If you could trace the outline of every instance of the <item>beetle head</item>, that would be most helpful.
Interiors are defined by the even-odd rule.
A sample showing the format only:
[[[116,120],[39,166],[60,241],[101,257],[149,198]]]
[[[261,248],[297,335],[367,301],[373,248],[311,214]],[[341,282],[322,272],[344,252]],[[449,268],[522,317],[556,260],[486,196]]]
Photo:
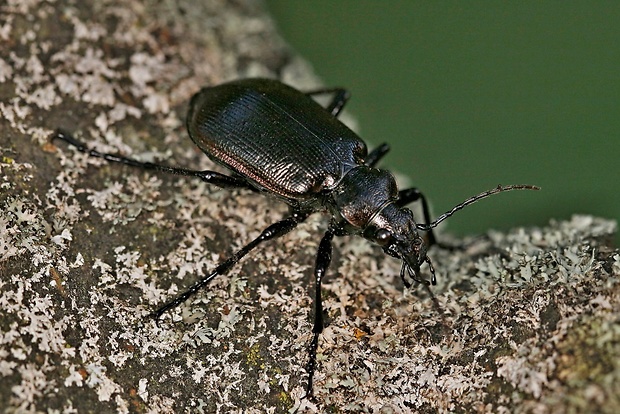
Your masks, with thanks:
[[[427,247],[423,239],[418,232],[411,210],[399,207],[391,202],[384,207],[372,218],[364,231],[363,236],[367,239],[381,246],[385,253],[402,260],[402,265],[400,275],[405,285],[409,288],[410,284],[405,277],[408,276],[416,282],[436,285],[435,273],[430,260],[427,256]],[[430,282],[420,276],[420,266],[426,262],[429,266],[432,276]]]
[[[348,227],[344,230],[346,234],[361,234],[364,238],[381,246],[386,254],[402,260],[401,277],[405,285],[409,286],[406,275],[417,282],[429,283],[420,277],[420,267],[424,262],[428,263],[432,274],[431,284],[435,284],[435,275],[429,260],[426,255],[427,246],[422,238],[418,233],[420,226],[416,224],[411,210],[397,205],[399,193],[395,179],[389,171],[372,168],[362,164],[348,172],[331,194],[335,209],[338,215],[343,218]]]

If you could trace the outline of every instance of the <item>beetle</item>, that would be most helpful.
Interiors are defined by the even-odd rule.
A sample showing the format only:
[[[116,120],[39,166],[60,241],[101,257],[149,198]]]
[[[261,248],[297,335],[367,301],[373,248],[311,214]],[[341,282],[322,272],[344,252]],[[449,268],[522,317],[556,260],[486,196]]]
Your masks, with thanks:
[[[183,293],[150,314],[158,319],[167,311],[188,299],[217,276],[224,274],[249,252],[265,241],[277,238],[289,232],[314,212],[326,212],[330,219],[328,227],[319,244],[314,270],[315,287],[313,333],[308,349],[306,396],[312,397],[319,337],[324,327],[321,286],[332,257],[332,241],[335,236],[358,235],[381,247],[386,254],[402,261],[400,276],[405,286],[410,287],[412,282],[436,285],[436,275],[426,250],[437,242],[432,229],[459,210],[481,199],[500,192],[521,189],[538,190],[537,186],[527,185],[500,186],[469,198],[431,222],[427,200],[417,188],[399,189],[391,172],[374,167],[390,149],[386,143],[369,152],[364,141],[337,118],[349,99],[349,92],[342,88],[330,88],[301,92],[276,80],[253,78],[238,80],[202,89],[191,98],[186,124],[191,139],[210,159],[233,172],[229,175],[211,171],[198,171],[139,161],[115,154],[103,153],[89,148],[65,131],[58,129],[52,138],[63,140],[89,155],[133,166],[175,174],[197,177],[210,184],[225,188],[243,188],[276,197],[290,206],[291,214],[264,229],[260,235],[217,266],[211,273],[196,282]],[[417,222],[407,205],[416,201],[421,202],[424,222]],[[325,107],[316,102],[313,96],[331,94],[331,101]],[[432,277],[429,282],[422,277],[420,268],[426,262]],[[420,233],[425,232],[426,241]]]

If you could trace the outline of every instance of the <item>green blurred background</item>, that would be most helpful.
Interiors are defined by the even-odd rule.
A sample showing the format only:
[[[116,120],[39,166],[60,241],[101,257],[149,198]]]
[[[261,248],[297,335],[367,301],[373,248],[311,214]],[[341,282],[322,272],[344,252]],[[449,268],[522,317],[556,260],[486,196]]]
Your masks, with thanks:
[[[347,108],[359,121],[360,135],[373,146],[386,141],[393,147],[381,165],[407,174],[432,202],[436,216],[469,196],[502,183],[538,184],[543,190],[539,192],[524,191],[500,194],[468,208],[451,218],[447,229],[461,235],[517,226],[544,225],[551,218],[565,219],[578,212],[619,219],[620,213],[620,2],[500,2],[324,0],[306,1],[270,0],[266,2],[286,40],[310,62],[328,86],[344,86],[353,93]]]

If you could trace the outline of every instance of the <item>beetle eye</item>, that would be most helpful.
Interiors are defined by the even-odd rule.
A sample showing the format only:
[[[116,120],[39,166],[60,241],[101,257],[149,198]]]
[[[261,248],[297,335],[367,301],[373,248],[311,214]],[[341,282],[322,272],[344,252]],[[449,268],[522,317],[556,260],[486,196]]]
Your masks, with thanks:
[[[385,229],[380,229],[376,232],[375,237],[376,243],[382,246],[386,245],[387,244],[391,241],[392,237],[392,233],[389,231]]]

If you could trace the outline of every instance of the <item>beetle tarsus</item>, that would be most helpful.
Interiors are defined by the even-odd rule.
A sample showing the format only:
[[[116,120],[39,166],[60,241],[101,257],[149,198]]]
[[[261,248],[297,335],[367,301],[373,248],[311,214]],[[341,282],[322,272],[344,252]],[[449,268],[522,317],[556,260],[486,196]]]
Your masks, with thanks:
[[[312,400],[314,398],[313,389],[313,380],[317,364],[317,357],[318,341],[320,333],[313,332],[313,337],[308,347],[308,351],[309,357],[308,362],[306,366],[306,371],[308,375],[308,381],[306,387],[306,394],[304,397]]]

